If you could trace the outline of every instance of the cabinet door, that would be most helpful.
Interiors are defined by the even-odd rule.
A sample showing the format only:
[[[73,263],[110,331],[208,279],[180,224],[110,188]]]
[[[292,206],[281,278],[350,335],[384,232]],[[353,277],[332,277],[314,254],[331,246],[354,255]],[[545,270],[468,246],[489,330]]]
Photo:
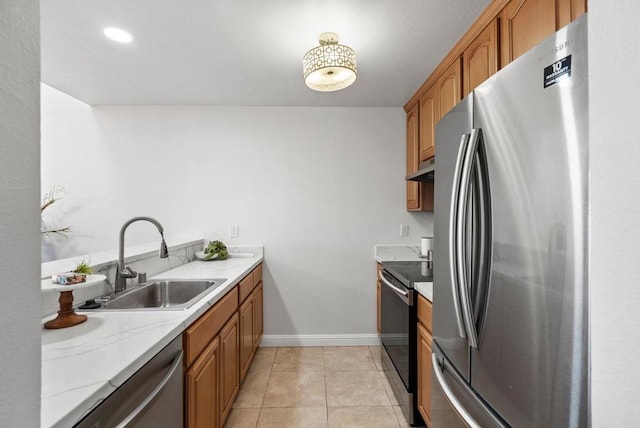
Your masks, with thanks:
[[[558,14],[557,24],[558,29],[563,27],[583,14],[587,11],[587,0],[558,0],[557,8]]]
[[[253,299],[248,298],[239,308],[240,340],[240,379],[243,380],[249,367],[250,359],[253,348]]]
[[[253,293],[253,340],[252,353],[258,347],[263,335],[263,285],[261,281],[256,288]]]
[[[216,337],[205,349],[185,374],[186,412],[186,420],[188,428],[207,428],[218,427],[219,406],[218,383],[218,363],[219,341]]]
[[[231,409],[232,404],[239,390],[239,369],[238,365],[239,357],[239,348],[238,350],[239,341],[238,314],[236,312],[222,329],[219,336],[220,344],[220,395],[221,401],[220,410],[221,418],[219,426],[223,426],[226,418]]]
[[[378,279],[377,284],[377,332],[379,336],[381,333],[381,283]]]
[[[495,18],[470,44],[463,53],[463,72],[464,84],[463,92],[465,96],[488,78],[497,72],[498,66],[498,57],[497,53],[498,47],[498,28],[497,21]]]
[[[418,124],[418,106],[417,104],[407,112],[406,131],[406,147],[407,153],[406,157],[407,163],[407,175],[418,170],[419,160],[419,147]],[[406,181],[406,207],[408,211],[418,211],[421,209],[420,198],[420,183],[411,181]]]
[[[246,298],[250,295],[253,290],[254,286],[253,277],[253,273],[249,273],[246,277],[241,280],[238,287],[239,289],[239,301],[240,303],[244,302]]]
[[[504,8],[501,13],[501,68],[505,66],[555,32],[557,27],[556,18],[556,0],[511,0]]]
[[[418,322],[418,410],[429,427],[431,424],[430,414],[431,408],[431,377],[432,369],[431,354],[432,352],[431,347],[432,335]]]
[[[438,80],[436,84],[436,97],[438,106],[437,121],[449,112],[462,99],[461,94],[462,85],[461,80],[461,59],[459,58],[453,62]]]
[[[418,305],[417,309],[418,319],[421,325],[431,334],[432,332],[432,303],[425,298],[421,295],[418,295]]]
[[[377,298],[376,299],[377,303],[376,308],[377,306],[377,313],[376,317],[377,323],[377,332],[379,336],[381,333],[381,283],[379,279],[379,275],[382,268],[381,264],[377,262],[376,267],[376,290],[377,288],[376,294]]]
[[[435,126],[438,116],[438,111],[436,101],[435,87],[431,87],[419,100],[419,146],[420,154],[419,159],[421,162],[432,158],[435,154]]]

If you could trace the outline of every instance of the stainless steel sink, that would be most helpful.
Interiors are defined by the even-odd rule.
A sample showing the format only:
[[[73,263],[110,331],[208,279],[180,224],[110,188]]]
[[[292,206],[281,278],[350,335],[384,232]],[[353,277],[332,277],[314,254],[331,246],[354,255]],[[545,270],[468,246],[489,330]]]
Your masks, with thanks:
[[[205,295],[226,281],[223,277],[218,279],[205,280],[175,279],[159,280],[133,287],[121,294],[114,297],[108,301],[103,303],[101,307],[93,310],[180,310],[189,308]]]

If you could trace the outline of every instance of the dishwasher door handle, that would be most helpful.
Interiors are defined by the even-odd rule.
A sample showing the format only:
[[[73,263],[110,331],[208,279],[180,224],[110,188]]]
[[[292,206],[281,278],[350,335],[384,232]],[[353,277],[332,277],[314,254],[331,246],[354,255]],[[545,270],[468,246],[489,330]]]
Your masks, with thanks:
[[[126,428],[148,407],[161,392],[177,370],[182,366],[182,361],[183,351],[180,351],[176,356],[173,361],[170,368],[167,373],[146,398],[124,419],[115,427],[119,428]]]

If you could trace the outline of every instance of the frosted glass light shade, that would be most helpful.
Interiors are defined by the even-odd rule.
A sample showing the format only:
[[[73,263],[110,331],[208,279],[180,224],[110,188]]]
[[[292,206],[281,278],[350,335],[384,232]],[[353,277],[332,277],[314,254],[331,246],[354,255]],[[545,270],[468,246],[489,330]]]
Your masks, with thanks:
[[[303,62],[303,67],[305,83],[309,88],[318,91],[328,92],[343,89],[351,85],[357,79],[357,69],[355,53],[353,49],[347,46],[338,44],[338,36],[333,33],[324,33],[320,35],[320,46],[314,48],[310,50],[304,55]]]

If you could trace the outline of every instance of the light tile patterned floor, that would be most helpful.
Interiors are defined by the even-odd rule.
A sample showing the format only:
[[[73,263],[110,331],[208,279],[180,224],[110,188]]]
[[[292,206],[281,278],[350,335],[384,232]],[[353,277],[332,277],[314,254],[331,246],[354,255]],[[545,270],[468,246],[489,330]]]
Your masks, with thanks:
[[[379,347],[287,347],[283,348],[259,348],[250,369],[243,382],[224,428],[261,428],[265,427],[290,428],[316,428],[404,428],[408,426],[382,370]]]

